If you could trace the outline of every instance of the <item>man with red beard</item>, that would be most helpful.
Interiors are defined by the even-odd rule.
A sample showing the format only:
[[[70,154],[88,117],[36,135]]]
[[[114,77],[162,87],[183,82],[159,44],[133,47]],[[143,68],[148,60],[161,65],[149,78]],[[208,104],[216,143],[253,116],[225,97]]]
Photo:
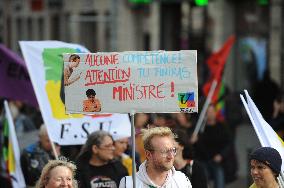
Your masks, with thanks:
[[[177,152],[176,148],[174,146],[174,140],[175,136],[171,130],[167,127],[154,127],[156,128],[146,129],[142,130],[142,137],[146,156],[146,160],[141,164],[137,173],[136,183],[136,187],[139,188],[147,187],[151,188],[155,187],[172,188],[192,188],[191,184],[188,178],[181,171],[176,171],[173,165],[175,156]],[[121,179],[119,188],[128,188],[133,187],[132,177],[128,176]]]

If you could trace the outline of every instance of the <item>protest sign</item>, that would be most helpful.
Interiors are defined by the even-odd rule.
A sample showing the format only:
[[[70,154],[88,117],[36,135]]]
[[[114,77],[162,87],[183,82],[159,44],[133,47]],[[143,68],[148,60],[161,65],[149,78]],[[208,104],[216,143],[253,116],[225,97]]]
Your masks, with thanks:
[[[87,115],[78,114],[68,115],[65,113],[63,84],[62,79],[63,66],[62,53],[69,53],[90,52],[85,48],[77,44],[73,44],[56,41],[21,41],[20,45],[30,76],[40,108],[44,121],[47,127],[50,138],[55,142],[64,145],[84,144],[88,135],[92,132],[100,129],[108,131],[113,135],[118,135],[121,137],[131,137],[131,125],[127,114],[119,114]]]
[[[81,113],[85,114],[96,113],[118,113],[141,112],[197,112],[198,108],[198,93],[197,70],[197,51],[183,50],[181,51],[136,51],[114,52],[106,53],[102,52],[96,53],[79,53],[75,54],[69,53],[63,55],[65,69],[64,71],[65,77],[69,77],[70,70],[75,77],[69,79],[65,78],[65,104],[67,113]]]

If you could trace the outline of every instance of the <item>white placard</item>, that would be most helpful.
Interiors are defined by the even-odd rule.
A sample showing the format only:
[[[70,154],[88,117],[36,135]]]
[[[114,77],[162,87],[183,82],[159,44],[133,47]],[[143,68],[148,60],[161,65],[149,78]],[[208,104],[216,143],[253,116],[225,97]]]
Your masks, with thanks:
[[[198,112],[198,91],[197,68],[197,51],[191,50],[183,50],[181,51],[135,51],[115,52],[107,53],[103,52],[95,53],[79,53],[75,54],[69,53],[63,56],[65,68],[72,72],[72,75],[76,75],[73,80],[80,75],[80,78],[70,84],[66,84],[65,88],[66,110],[67,113],[81,113],[85,114],[108,113],[152,112]],[[79,56],[78,64],[74,66],[74,54]],[[96,100],[94,102],[94,95]]]

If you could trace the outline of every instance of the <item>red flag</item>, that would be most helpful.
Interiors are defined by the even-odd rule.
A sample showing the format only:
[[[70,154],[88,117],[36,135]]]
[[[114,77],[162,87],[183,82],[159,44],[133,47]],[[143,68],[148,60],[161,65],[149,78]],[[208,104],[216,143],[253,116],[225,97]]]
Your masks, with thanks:
[[[208,95],[210,88],[214,80],[218,81],[216,82],[218,83],[213,95],[212,99],[212,103],[216,103],[219,98],[219,95],[221,87],[222,86],[221,81],[225,63],[232,47],[235,41],[235,36],[233,35],[229,37],[223,46],[219,51],[214,53],[208,58],[206,62],[210,71],[210,76],[208,80],[204,85],[203,87],[203,91],[206,97]]]

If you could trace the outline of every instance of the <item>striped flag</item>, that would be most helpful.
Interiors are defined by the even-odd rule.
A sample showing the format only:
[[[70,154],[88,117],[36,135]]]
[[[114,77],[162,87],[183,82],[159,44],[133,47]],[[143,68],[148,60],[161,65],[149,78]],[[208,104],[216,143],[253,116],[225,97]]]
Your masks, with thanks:
[[[282,161],[282,166],[281,170],[283,174],[284,170],[284,144],[282,140],[281,139],[271,127],[264,119],[253,101],[246,90],[245,89],[245,93],[247,101],[246,102],[243,96],[244,95],[240,95],[242,101],[244,105],[250,119],[252,123],[259,140],[261,144],[261,146],[266,147],[272,147],[276,149],[280,153],[283,163]]]
[[[5,142],[1,143],[2,146],[1,159],[2,174],[5,173],[6,175],[10,180],[13,188],[25,188],[26,186],[23,174],[21,169],[20,162],[20,152],[18,142],[16,135],[15,129],[11,114],[7,101],[4,101],[4,116],[2,120],[3,139],[1,139]]]

